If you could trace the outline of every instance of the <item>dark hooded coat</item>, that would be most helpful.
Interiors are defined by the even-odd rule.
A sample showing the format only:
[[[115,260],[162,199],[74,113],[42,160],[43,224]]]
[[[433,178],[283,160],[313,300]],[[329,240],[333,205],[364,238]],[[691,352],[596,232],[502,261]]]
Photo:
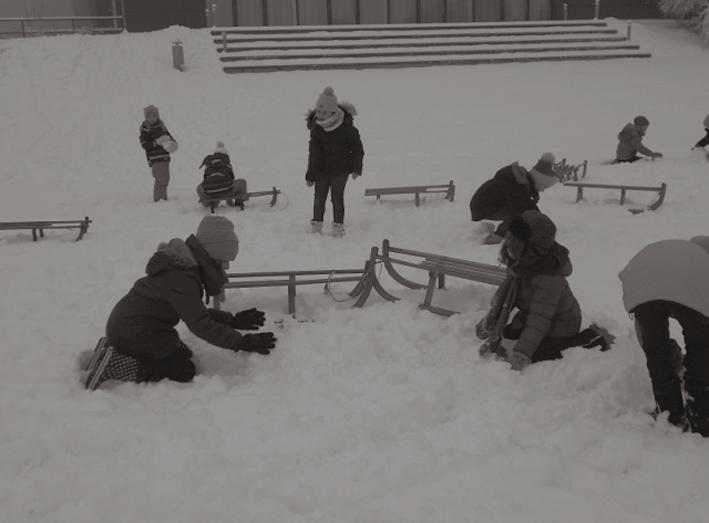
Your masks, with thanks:
[[[536,188],[533,180],[527,171],[515,162],[498,170],[492,178],[483,183],[473,195],[470,202],[471,217],[473,221],[488,219],[501,209],[507,209],[509,216],[517,216],[527,210],[538,210],[539,193]]]
[[[310,134],[308,164],[305,180],[314,182],[320,180],[353,173],[361,175],[363,162],[364,152],[359,132],[353,123],[353,115],[346,106],[340,105],[339,107],[344,113],[344,119],[341,125],[332,131],[326,131],[321,126],[316,124],[314,111],[309,114],[306,120]]]
[[[120,352],[142,358],[161,359],[174,355],[181,343],[175,327],[181,319],[195,335],[213,345],[228,349],[237,349],[241,339],[240,333],[223,324],[232,316],[228,313],[207,308],[203,302],[203,296],[217,296],[226,282],[224,271],[209,256],[193,234],[186,241],[174,239],[167,243],[162,243],[147,263],[145,276],[136,281],[132,288],[115,306],[108,319],[106,333],[108,343]]]

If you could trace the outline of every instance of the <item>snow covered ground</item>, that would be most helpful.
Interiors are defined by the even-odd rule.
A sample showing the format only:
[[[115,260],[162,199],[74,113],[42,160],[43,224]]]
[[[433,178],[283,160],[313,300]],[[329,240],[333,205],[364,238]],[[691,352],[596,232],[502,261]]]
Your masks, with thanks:
[[[703,134],[701,122],[708,111],[709,52],[695,36],[669,22],[635,23],[632,38],[654,57],[640,60],[359,71],[223,75],[208,31],[174,28],[154,33],[95,37],[79,35],[0,41],[0,221],[92,218],[88,235],[76,244],[74,231],[48,231],[44,239],[32,243],[29,232],[0,231],[0,355],[0,521],[5,522],[414,522],[706,522],[708,517],[709,441],[659,422],[653,426],[644,411],[654,404],[643,357],[622,304],[618,273],[634,253],[650,241],[709,233],[709,162],[689,149]],[[518,375],[504,363],[480,360],[473,326],[486,310],[493,288],[453,278],[435,300],[463,313],[447,319],[417,309],[424,296],[383,277],[385,288],[404,299],[394,305],[374,296],[362,310],[330,299],[319,286],[298,288],[298,322],[287,317],[285,288],[228,291],[226,308],[234,311],[254,306],[265,310],[279,346],[271,356],[233,354],[207,345],[180,327],[202,373],[193,384],[123,385],[109,391],[84,392],[75,357],[96,344],[112,306],[139,277],[158,242],[192,233],[205,212],[196,202],[197,164],[222,139],[252,191],[279,187],[286,195],[274,209],[255,198],[244,211],[218,210],[235,220],[242,247],[233,271],[360,268],[372,247],[388,237],[393,245],[495,264],[497,247],[480,245],[481,228],[469,221],[468,200],[478,185],[511,160],[529,167],[547,149],[574,162],[589,160],[591,180],[669,186],[666,202],[657,213],[630,215],[613,191],[589,191],[585,202],[575,204],[575,190],[558,186],[543,193],[541,207],[559,226],[558,240],[570,248],[575,271],[569,281],[582,306],[585,324],[596,320],[618,337],[612,352],[570,350],[563,360],[536,364]],[[348,184],[345,239],[307,234],[313,192],[304,183],[308,136],[302,116],[326,85],[359,108],[356,120],[366,149],[364,176]],[[180,145],[171,165],[170,202],[152,203],[152,180],[137,138],[143,106],[155,104]],[[651,120],[646,145],[665,154],[661,160],[621,166],[600,165],[614,154],[618,130],[639,113]],[[378,204],[363,196],[364,187],[444,183],[453,179],[459,196],[453,204],[431,195],[418,209],[408,197],[391,197]],[[187,71],[172,70],[170,45],[178,37],[184,42]],[[650,193],[628,193],[633,206],[651,202]],[[349,286],[335,285],[335,297],[344,298]]]

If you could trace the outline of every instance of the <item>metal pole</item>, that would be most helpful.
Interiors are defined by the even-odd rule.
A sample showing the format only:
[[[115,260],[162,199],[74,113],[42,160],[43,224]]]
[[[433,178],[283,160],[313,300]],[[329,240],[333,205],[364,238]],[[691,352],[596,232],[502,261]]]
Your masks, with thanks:
[[[631,22],[629,19],[627,22],[627,34],[626,38],[629,42],[631,38]]]
[[[563,20],[568,20],[568,5],[567,3],[563,3]]]
[[[216,25],[216,15],[217,5],[216,3],[212,3],[211,5],[212,13],[212,27],[215,27]]]
[[[600,4],[600,0],[594,0],[595,4],[594,17],[594,19],[598,19],[599,18]]]
[[[117,16],[116,5],[116,0],[112,0],[112,16],[116,17]],[[117,28],[117,20],[114,19],[112,23],[114,28]]]

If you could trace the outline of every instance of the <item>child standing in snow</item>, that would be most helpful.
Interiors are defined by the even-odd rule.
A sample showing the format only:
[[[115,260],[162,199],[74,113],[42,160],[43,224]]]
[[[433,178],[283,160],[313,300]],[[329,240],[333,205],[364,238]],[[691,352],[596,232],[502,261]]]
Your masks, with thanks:
[[[707,134],[694,145],[693,149],[697,148],[702,149],[709,145],[709,113],[705,118],[703,122],[704,127]]]
[[[156,106],[151,105],[144,108],[144,120],[140,127],[140,142],[145,152],[148,163],[151,168],[154,179],[153,201],[167,200],[167,188],[170,178],[169,168],[170,158],[170,153],[177,151],[177,143],[167,129],[164,123],[160,118],[159,111]]]
[[[480,339],[492,338],[496,344],[503,338],[517,341],[509,358],[513,370],[521,370],[533,362],[558,359],[562,357],[562,351],[568,348],[580,346],[587,348],[598,347],[603,351],[609,348],[608,341],[604,337],[605,331],[596,326],[580,331],[581,319],[580,307],[566,280],[572,271],[568,249],[555,241],[556,227],[547,216],[535,210],[528,210],[510,221],[506,237],[500,252],[501,261],[507,266],[508,274],[506,279],[497,290],[489,314],[476,326],[476,333]],[[515,307],[518,311],[509,325],[507,316]],[[498,348],[494,346],[488,350],[496,352]]]
[[[643,116],[636,116],[633,122],[625,125],[618,135],[618,144],[616,154],[616,159],[611,163],[631,163],[640,159],[639,153],[651,158],[657,158],[662,157],[662,153],[652,151],[643,145],[642,140],[649,126],[649,120]]]
[[[627,311],[633,314],[638,341],[645,355],[658,412],[668,411],[670,423],[709,437],[709,236],[697,236],[690,240],[674,239],[651,243],[639,251],[619,274],[622,283],[624,304]],[[674,319],[682,328],[686,353],[683,359],[679,346],[670,338],[669,319]],[[686,405],[682,391],[683,387],[687,397]]]
[[[344,191],[350,173],[353,180],[361,175],[364,152],[358,129],[353,124],[353,118],[357,114],[353,105],[344,102],[339,104],[332,88],[327,86],[317,99],[315,107],[306,114],[307,127],[310,131],[309,151],[306,181],[308,187],[314,186],[313,217],[311,221],[311,232],[321,234],[328,192],[330,193],[333,209],[333,236],[339,237],[344,234]]]

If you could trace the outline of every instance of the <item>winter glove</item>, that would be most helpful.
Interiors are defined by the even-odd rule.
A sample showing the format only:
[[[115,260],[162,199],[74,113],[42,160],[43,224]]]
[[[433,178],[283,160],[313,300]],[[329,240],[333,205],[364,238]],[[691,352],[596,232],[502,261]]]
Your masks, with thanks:
[[[275,348],[276,338],[272,332],[261,332],[263,333],[247,334],[243,335],[237,350],[249,352],[256,352],[260,354],[267,355],[269,354],[271,349]]]
[[[531,359],[525,354],[514,350],[509,358],[509,362],[511,365],[512,370],[519,371],[523,370],[526,367],[531,364]]]
[[[234,329],[245,330],[254,330],[264,325],[265,313],[255,308],[250,309],[235,313],[231,318],[229,322],[229,326]]]
[[[356,180],[362,174],[354,172],[352,174],[351,172],[352,180]]]
[[[314,182],[309,180],[307,180],[306,183],[307,187],[312,187],[314,184]]]
[[[663,154],[659,152],[656,152],[652,154],[652,158],[659,158],[663,157]]]
[[[518,340],[521,334],[523,327],[516,326],[513,321],[513,323],[506,324],[502,331],[503,337],[510,340]]]

